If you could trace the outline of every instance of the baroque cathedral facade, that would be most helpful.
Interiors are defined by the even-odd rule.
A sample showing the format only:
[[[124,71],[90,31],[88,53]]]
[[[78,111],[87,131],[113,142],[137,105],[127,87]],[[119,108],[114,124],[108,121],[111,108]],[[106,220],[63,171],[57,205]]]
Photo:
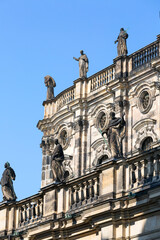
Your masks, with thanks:
[[[122,28],[117,40],[118,57],[113,60],[113,64],[87,78],[88,64],[88,57],[81,51],[81,56],[73,59],[79,62],[80,77],[74,81],[73,85],[54,97],[54,88],[56,84],[53,78],[49,76],[45,76],[45,84],[47,88],[47,99],[43,102],[44,110],[44,118],[38,122],[37,126],[43,133],[41,145],[42,151],[42,167],[41,188],[39,193],[19,201],[4,201],[0,203],[0,239],[23,240],[58,240],[62,239],[71,240],[131,240],[160,240],[160,115],[160,35],[157,36],[157,40],[130,55],[127,55],[126,39],[128,35]],[[61,147],[61,161],[56,149],[57,145]]]

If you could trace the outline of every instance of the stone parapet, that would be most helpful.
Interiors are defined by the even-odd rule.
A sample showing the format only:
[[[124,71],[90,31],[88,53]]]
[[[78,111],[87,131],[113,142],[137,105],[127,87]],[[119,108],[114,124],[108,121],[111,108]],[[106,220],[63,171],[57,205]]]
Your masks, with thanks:
[[[128,224],[128,215],[130,211],[134,211],[134,214],[130,221],[137,222],[136,215],[138,216],[138,210],[140,206],[145,209],[146,204],[151,201],[154,203],[155,199],[160,198],[160,194],[158,194],[160,186],[160,150],[157,148],[151,151],[126,159],[109,159],[89,170],[89,174],[58,184],[53,183],[41,189],[40,193],[23,200],[17,202],[3,203],[0,204],[0,239],[4,239],[6,236],[17,237],[23,236],[32,237],[38,234],[45,234],[45,228],[49,229],[47,234],[51,234],[52,230],[56,231],[56,234],[67,234],[65,229],[72,232],[72,235],[67,235],[70,240],[72,238],[74,222],[79,225],[85,225],[84,231],[89,231],[91,235],[93,230],[98,233],[103,226],[104,222],[108,223],[115,229],[112,233],[115,231],[121,231],[119,226],[122,225],[122,228]],[[76,236],[81,235],[80,231],[76,229]],[[106,217],[102,221],[101,216],[106,213]],[[57,239],[62,239],[60,236],[56,235]],[[100,234],[105,234],[103,229]],[[135,205],[138,208],[134,209]],[[147,214],[147,211],[142,214]],[[133,228],[131,224],[130,228]]]

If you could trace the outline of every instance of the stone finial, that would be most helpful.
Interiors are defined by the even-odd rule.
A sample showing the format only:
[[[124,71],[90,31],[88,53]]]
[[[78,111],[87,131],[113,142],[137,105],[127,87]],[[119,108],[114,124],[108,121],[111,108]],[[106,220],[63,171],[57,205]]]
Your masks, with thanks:
[[[56,87],[56,83],[55,80],[50,76],[48,75],[44,77],[45,81],[44,80],[45,85],[47,88],[47,96],[46,100],[50,100],[54,98],[54,87]]]
[[[126,56],[128,52],[127,50],[126,39],[128,38],[128,34],[127,33],[124,29],[125,28],[121,28],[120,31],[119,35],[117,39],[114,43],[116,44],[118,42],[117,48],[118,56]]]

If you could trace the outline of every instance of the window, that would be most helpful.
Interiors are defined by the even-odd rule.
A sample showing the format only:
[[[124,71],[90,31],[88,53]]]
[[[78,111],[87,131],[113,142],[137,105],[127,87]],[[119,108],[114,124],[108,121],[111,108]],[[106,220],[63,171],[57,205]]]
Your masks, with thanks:
[[[147,137],[142,143],[142,151],[146,151],[152,148],[152,145],[153,141],[152,137]]]

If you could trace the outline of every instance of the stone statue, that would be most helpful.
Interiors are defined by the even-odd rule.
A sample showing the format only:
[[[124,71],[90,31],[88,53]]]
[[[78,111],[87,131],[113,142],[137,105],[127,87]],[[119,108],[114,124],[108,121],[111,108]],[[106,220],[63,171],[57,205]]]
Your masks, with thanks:
[[[128,34],[127,33],[124,29],[125,28],[121,28],[120,31],[120,33],[117,39],[114,43],[116,44],[118,42],[117,48],[118,56],[126,56],[128,52],[127,50],[126,39],[128,38]]]
[[[45,100],[50,100],[54,98],[54,87],[56,87],[56,84],[54,80],[51,76],[48,75],[44,77],[45,81],[44,82],[47,88],[47,99]]]
[[[63,164],[62,166],[62,164],[64,159],[64,155],[63,150],[61,145],[59,144],[58,139],[54,139],[56,140],[54,141],[56,146],[55,147],[55,148],[53,152],[51,163],[51,167],[53,175],[53,178],[55,183],[62,182],[64,178]]]
[[[124,115],[123,114],[122,118],[116,118],[114,112],[110,112],[110,119],[109,123],[107,127],[103,132],[102,135],[106,133],[108,140],[109,145],[112,157],[114,158],[121,157],[123,156],[122,149],[122,141],[125,136],[125,126],[126,124],[124,119]]]
[[[89,61],[86,55],[86,54],[83,53],[83,50],[80,51],[81,55],[79,58],[72,57],[74,58],[72,59],[76,59],[74,60],[79,61],[79,72],[80,78],[82,78],[87,77],[87,76]]]
[[[6,168],[3,173],[2,176],[0,184],[1,184],[3,196],[3,200],[6,201],[15,201],[17,197],[16,196],[15,192],[14,191],[13,184],[12,180],[15,180],[16,176],[16,175],[13,169],[11,168],[9,163],[7,163],[9,162],[5,163],[4,167]]]

